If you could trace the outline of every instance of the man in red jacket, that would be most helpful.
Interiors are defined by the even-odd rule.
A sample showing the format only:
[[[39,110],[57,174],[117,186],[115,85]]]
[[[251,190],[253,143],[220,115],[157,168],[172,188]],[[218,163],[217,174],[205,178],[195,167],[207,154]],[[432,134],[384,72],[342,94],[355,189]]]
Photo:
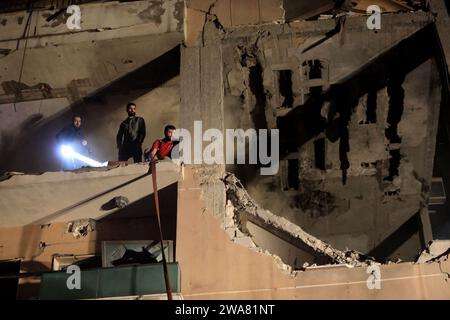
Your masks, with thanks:
[[[172,141],[173,134],[176,129],[174,125],[167,125],[164,130],[165,137],[163,139],[159,139],[154,142],[151,149],[148,151],[146,151],[146,158],[150,160],[154,159],[156,154],[156,158],[160,160],[164,159],[166,157],[171,158],[171,152],[173,148],[179,141]]]

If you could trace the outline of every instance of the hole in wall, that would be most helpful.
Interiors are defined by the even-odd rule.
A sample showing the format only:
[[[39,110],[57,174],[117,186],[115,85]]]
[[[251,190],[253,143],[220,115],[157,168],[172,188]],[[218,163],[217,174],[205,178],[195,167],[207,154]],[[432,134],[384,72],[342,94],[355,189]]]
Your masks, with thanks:
[[[263,69],[260,63],[257,63],[249,68],[249,83],[250,89],[254,96],[256,100],[255,105],[251,113],[255,127],[255,129],[260,129],[267,128],[267,124],[265,112],[266,102],[266,97],[264,88],[263,83]]]
[[[387,129],[385,130],[385,134],[390,143],[401,143],[401,139],[398,133],[398,125],[402,117],[403,112],[404,108],[404,98],[405,94],[402,85],[405,75],[399,72],[395,72],[388,80],[387,86],[387,90],[389,97],[389,105],[387,121],[388,125]]]
[[[290,70],[280,70],[278,73],[278,80],[279,90],[280,94],[284,99],[281,106],[282,107],[292,108],[293,106],[294,101],[292,87],[292,71]]]
[[[321,170],[325,170],[325,157],[326,153],[325,144],[325,140],[326,139],[322,138],[314,141],[315,166],[316,168]]]
[[[288,185],[289,189],[291,189],[298,190],[299,186],[299,163],[298,159],[289,159],[288,162]]]
[[[389,175],[386,179],[386,180],[391,181],[397,176],[399,175],[399,170],[400,162],[401,158],[400,149],[393,149],[395,150],[390,150],[389,169]]]

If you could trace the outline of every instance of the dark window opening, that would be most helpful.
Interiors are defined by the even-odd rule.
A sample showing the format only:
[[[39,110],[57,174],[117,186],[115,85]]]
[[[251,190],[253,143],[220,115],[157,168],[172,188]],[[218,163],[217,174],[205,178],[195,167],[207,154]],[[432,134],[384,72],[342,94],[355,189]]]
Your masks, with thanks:
[[[322,77],[322,65],[320,61],[321,60],[310,60],[306,62],[309,67],[309,78],[310,80],[315,79],[321,79]]]
[[[391,181],[393,180],[393,178],[399,175],[399,168],[401,156],[400,151],[400,149],[390,150],[389,169],[389,175],[386,180]]]
[[[322,71],[323,67],[321,61],[319,60],[308,60],[303,63],[303,66],[305,70],[305,75],[306,79],[311,80],[323,79],[322,78]],[[322,86],[311,86],[309,89],[309,95],[312,97],[316,97],[316,98],[320,96],[322,92]]]
[[[325,139],[323,138],[314,141],[315,161],[315,166],[316,168],[321,170],[325,170]]]
[[[299,163],[298,159],[289,159],[288,162],[288,185],[289,189],[291,189],[298,190],[299,186]]]
[[[401,143],[401,139],[398,134],[398,125],[402,117],[403,112],[404,108],[404,89],[402,88],[402,84],[405,76],[400,73],[395,73],[388,81],[387,89],[389,97],[389,106],[388,115],[387,119],[388,127],[385,131],[386,138],[392,143]]]
[[[284,100],[281,106],[282,107],[292,108],[293,106],[294,101],[292,87],[292,71],[290,70],[280,70],[278,75],[278,79],[279,89],[280,95],[284,97]]]
[[[251,113],[253,121],[255,125],[255,129],[263,129],[267,128],[267,124],[265,112],[266,103],[266,99],[265,90],[263,84],[263,70],[261,65],[258,62],[257,64],[249,68],[250,73],[249,76],[249,83],[250,89],[256,100],[256,104],[254,108]]]

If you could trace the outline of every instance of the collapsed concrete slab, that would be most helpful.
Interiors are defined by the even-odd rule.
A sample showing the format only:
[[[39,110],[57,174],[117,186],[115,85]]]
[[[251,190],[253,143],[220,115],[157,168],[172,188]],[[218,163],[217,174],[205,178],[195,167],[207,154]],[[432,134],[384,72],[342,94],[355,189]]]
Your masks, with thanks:
[[[335,249],[330,245],[307,233],[299,226],[282,217],[276,215],[258,206],[255,202],[249,195],[238,179],[233,174],[229,174],[223,178],[227,191],[227,199],[230,199],[238,214],[248,214],[252,216],[246,219],[259,221],[263,224],[263,228],[274,228],[280,233],[286,233],[293,239],[298,239],[309,247],[319,255],[323,255],[329,257],[331,262],[353,266],[362,265],[364,258],[358,253],[354,251],[349,251],[345,252]],[[241,225],[241,229],[246,227]],[[241,219],[239,216],[237,220]]]
[[[418,259],[416,263],[424,263],[441,259],[441,258],[445,258],[449,255],[450,251],[450,240],[433,240],[421,254]]]

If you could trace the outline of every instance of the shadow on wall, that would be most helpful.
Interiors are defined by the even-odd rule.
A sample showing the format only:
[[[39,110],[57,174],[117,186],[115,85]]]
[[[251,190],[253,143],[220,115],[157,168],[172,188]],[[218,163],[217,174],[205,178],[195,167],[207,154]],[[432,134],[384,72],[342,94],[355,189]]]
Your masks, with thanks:
[[[159,240],[159,230],[156,216],[154,196],[153,193],[132,203],[96,221],[96,251],[101,252],[101,241],[110,240]],[[173,240],[175,249],[176,237],[177,201],[178,184],[174,183],[158,191],[161,219],[161,225],[164,240]]]
[[[153,193],[130,204],[123,208],[96,221],[96,245],[95,252],[101,253],[101,245],[102,241],[135,240],[159,240],[159,231],[154,198]],[[177,200],[178,184],[174,183],[158,191],[161,219],[161,227],[164,240],[172,240],[174,244],[174,252],[176,249],[176,233],[177,211]]]
[[[349,163],[347,156],[350,150],[348,125],[351,116],[361,97],[367,94],[367,103],[366,118],[369,123],[375,123],[377,116],[377,102],[375,93],[386,87],[389,98],[387,121],[390,129],[383,134],[392,143],[398,142],[397,126],[402,116],[404,92],[402,87],[405,76],[430,60],[437,63],[441,82],[446,82],[446,68],[440,51],[435,26],[431,24],[417,32],[354,72],[350,76],[331,86],[328,91],[320,92],[312,91],[310,97],[304,105],[296,106],[285,116],[277,118],[277,125],[280,131],[280,158],[295,152],[302,146],[313,141],[320,133],[325,133],[328,140],[339,143],[339,158],[341,162],[342,180],[344,184]],[[330,201],[331,194],[310,192],[322,187],[318,184],[313,185],[307,181],[308,177],[300,176],[300,181],[292,183],[298,187],[288,192],[277,192],[280,188],[279,183],[260,176],[254,176],[252,180],[245,181],[250,195],[267,209],[279,214],[305,228],[305,231],[317,236],[326,237],[331,245],[338,247],[341,240],[334,234],[333,227],[330,234],[324,234],[329,230],[311,226],[319,217],[304,215],[306,209],[323,206],[324,210],[318,213],[325,214],[334,213],[331,217],[321,218],[323,224],[333,226],[333,221],[339,223],[347,219],[360,219],[357,211],[352,210],[345,214],[345,218],[331,209],[336,201]],[[382,237],[376,241],[379,246],[362,251],[366,254],[374,248],[372,255],[381,260],[388,258],[406,241],[417,235],[417,223],[412,219],[409,224],[390,235],[385,244]],[[393,156],[389,165],[389,176],[397,175],[399,162]],[[320,112],[325,102],[330,102],[328,123]],[[299,211],[289,205],[298,195],[303,202]],[[428,79],[417,78],[417,87],[423,86],[425,93],[430,83]],[[371,228],[372,220],[367,219],[367,214],[360,222],[358,227]],[[346,199],[342,199],[342,204],[336,207],[345,210],[352,206]],[[248,177],[243,168],[234,171],[239,178]],[[299,176],[298,160],[292,171],[297,180]],[[347,189],[352,199],[358,195],[353,188]],[[387,237],[382,229],[378,236]],[[315,165],[318,169],[323,166],[323,162]],[[413,95],[421,95],[416,90]],[[402,254],[406,254],[406,249],[402,249]],[[321,152],[314,151],[316,156]],[[411,210],[410,215],[416,213]]]
[[[31,256],[35,255],[34,251],[42,236],[42,228],[36,228],[36,226],[53,223],[54,219],[61,219],[65,213],[84,205],[104,195],[106,193],[103,192],[83,200],[50,214],[23,227],[22,233],[20,238],[19,247],[20,256]],[[154,197],[153,192],[147,196],[123,207],[113,213],[109,214],[106,212],[116,208],[105,209],[109,202],[101,205],[99,209],[105,212],[104,217],[97,220],[96,227],[101,226],[104,221],[108,221],[120,219],[129,221],[133,219],[151,218],[155,220],[156,215]],[[169,229],[163,229],[163,235],[170,240],[175,240],[176,229],[177,193],[177,183],[175,183],[159,190],[160,207],[162,224],[173,226]],[[148,176],[148,173],[124,183],[105,192],[109,193],[131,183]],[[136,236],[140,234],[136,233],[130,233],[130,228],[121,228],[116,230],[125,230],[121,233],[125,236]],[[152,231],[151,235],[159,235]],[[30,244],[36,245],[30,248]],[[132,230],[134,225],[130,225]]]
[[[155,208],[154,197],[153,193],[140,199],[96,221],[95,231],[88,234],[89,240],[95,241],[95,247],[91,247],[97,256],[101,255],[101,247],[102,241],[140,240],[159,240],[159,231]],[[176,249],[177,194],[178,190],[178,184],[174,183],[159,190],[158,193],[160,203],[161,223],[163,236],[164,240],[172,240],[174,244],[174,253]],[[42,240],[43,234],[43,230],[40,225],[26,225],[24,231],[20,238],[20,255],[24,257],[30,257],[32,258],[21,262],[22,270],[26,272],[41,272],[50,271],[49,267],[41,262],[32,260],[39,255],[38,245]],[[27,282],[19,285],[19,298],[37,297],[39,290],[39,283],[29,283]],[[66,245],[74,251],[75,238],[73,242]],[[52,245],[52,243],[47,243],[47,245]]]
[[[29,117],[24,121],[20,125],[16,132],[11,132],[7,130],[8,128],[5,130],[0,131],[0,156],[1,154],[0,161],[0,168],[2,167],[1,163],[10,157],[5,155],[10,155],[14,152],[15,146],[15,142],[21,135],[29,130],[31,130],[36,126],[39,121],[43,119],[43,114],[34,114]]]
[[[297,106],[285,116],[277,118],[277,125],[280,130],[280,152],[282,157],[302,146],[320,133],[325,132],[328,139],[333,142],[339,140],[339,155],[344,184],[349,163],[347,155],[349,151],[349,137],[348,126],[351,115],[359,100],[364,94],[377,91],[387,86],[390,96],[390,107],[397,107],[395,96],[397,87],[401,85],[402,80],[406,74],[413,70],[429,59],[435,57],[439,60],[438,44],[434,25],[429,25],[403,41],[362,68],[346,79],[332,86],[328,91],[314,95],[302,106]],[[331,121],[327,123],[321,116],[320,111],[322,106],[325,101],[331,102],[328,117]],[[400,120],[390,114],[396,110],[390,110],[388,121],[391,127],[395,127]],[[368,112],[376,112],[373,108],[369,108]],[[368,114],[368,120],[374,115]],[[385,133],[389,139],[390,132]]]
[[[116,160],[115,134],[122,120],[126,118],[125,106],[127,102],[133,101],[179,75],[180,71],[180,49],[177,45],[166,53],[99,90],[95,93],[74,104],[68,109],[55,115],[40,123],[42,115],[34,115],[22,123],[16,135],[2,133],[2,143],[0,147],[0,174],[5,172],[16,171],[28,173],[35,173],[60,170],[61,165],[57,152],[55,142],[55,136],[62,127],[71,123],[71,118],[74,113],[80,114],[84,120],[83,126],[91,147],[95,146],[92,157],[101,161]],[[144,106],[138,107],[137,114],[143,116],[147,119],[146,115],[151,116],[157,109],[150,110]]]

